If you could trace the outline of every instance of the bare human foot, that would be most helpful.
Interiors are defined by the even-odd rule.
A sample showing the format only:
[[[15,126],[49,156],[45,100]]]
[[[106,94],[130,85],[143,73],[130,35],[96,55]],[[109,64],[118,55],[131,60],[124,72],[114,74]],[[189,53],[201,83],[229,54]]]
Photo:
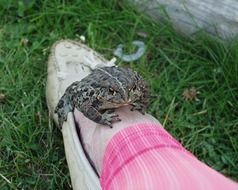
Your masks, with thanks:
[[[102,169],[102,165],[104,153],[107,145],[111,138],[118,132],[124,128],[126,128],[132,125],[132,124],[145,123],[149,122],[150,123],[154,123],[158,124],[160,122],[159,121],[155,119],[155,118],[148,114],[143,115],[137,111],[130,111],[130,107],[128,105],[127,107],[123,107],[116,110],[116,112],[119,116],[121,120],[120,122],[117,122],[113,124],[113,128],[106,126],[98,124],[86,118],[82,113],[77,110],[76,109],[74,113],[76,122],[79,124],[80,131],[83,143],[83,145],[85,149],[95,166],[98,173],[100,174]]]

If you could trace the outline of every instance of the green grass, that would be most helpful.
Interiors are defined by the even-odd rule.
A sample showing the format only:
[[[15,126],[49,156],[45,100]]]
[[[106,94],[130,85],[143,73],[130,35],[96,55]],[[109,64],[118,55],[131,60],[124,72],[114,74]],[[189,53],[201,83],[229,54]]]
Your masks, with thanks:
[[[161,121],[167,130],[189,150],[195,154],[198,158],[225,175],[238,181],[238,84],[238,45],[237,41],[225,46],[218,42],[202,35],[196,40],[188,39],[177,34],[168,26],[155,23],[120,1],[95,1],[83,0],[67,1],[51,0],[37,1],[33,0],[27,1],[1,0],[0,8],[0,93],[5,95],[5,99],[1,100],[0,107],[0,189],[70,189],[70,180],[65,158],[61,133],[57,129],[49,118],[45,98],[45,91],[47,60],[51,46],[57,39],[68,38],[78,40],[80,35],[86,35],[86,44],[95,49],[109,59],[113,56],[113,51],[119,43],[129,44],[132,40],[139,39],[143,40],[147,46],[146,54],[139,60],[129,64],[133,68],[143,75],[150,84],[152,97],[150,106],[148,111]],[[200,93],[197,101],[186,101],[182,96],[184,89],[195,87]],[[148,38],[141,38],[137,33],[142,31],[147,32]],[[28,44],[22,43],[22,39],[28,39]],[[126,63],[120,62],[121,65],[129,65]]]

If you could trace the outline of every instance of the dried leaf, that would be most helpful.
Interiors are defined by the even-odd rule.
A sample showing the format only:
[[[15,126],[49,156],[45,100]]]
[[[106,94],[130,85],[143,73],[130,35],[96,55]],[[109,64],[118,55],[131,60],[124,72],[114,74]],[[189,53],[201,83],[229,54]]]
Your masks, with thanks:
[[[5,94],[1,93],[0,94],[0,103],[2,103],[6,101],[6,97]]]
[[[22,38],[20,42],[20,43],[22,46],[26,46],[28,44],[29,40],[26,38]]]
[[[187,101],[191,101],[195,100],[198,101],[199,99],[197,97],[198,93],[199,95],[200,93],[195,87],[191,87],[193,88],[185,89],[182,95],[185,100]]]
[[[141,37],[146,38],[148,37],[148,34],[146,32],[142,31],[138,31],[137,34],[137,35]]]
[[[42,118],[41,112],[39,110],[36,114],[36,118],[39,124],[41,124]]]

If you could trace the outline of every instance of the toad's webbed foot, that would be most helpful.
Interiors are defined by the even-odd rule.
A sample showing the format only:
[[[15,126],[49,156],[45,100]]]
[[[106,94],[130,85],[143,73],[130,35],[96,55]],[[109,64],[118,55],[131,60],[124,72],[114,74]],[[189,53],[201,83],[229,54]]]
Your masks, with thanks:
[[[99,122],[99,123],[110,126],[112,129],[112,123],[116,122],[121,121],[121,120],[118,115],[118,114],[115,113],[114,110],[106,110],[101,116],[101,118]]]

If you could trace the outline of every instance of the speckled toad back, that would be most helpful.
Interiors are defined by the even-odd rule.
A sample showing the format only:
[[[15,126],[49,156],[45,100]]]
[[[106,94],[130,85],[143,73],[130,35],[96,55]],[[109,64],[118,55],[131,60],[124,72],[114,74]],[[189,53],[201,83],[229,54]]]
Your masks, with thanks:
[[[75,107],[84,114],[88,118],[94,121],[94,122],[112,127],[112,123],[120,120],[118,116],[114,111],[116,108],[127,105],[131,105],[132,106],[131,110],[137,110],[144,114],[147,106],[149,97],[148,86],[147,84],[140,75],[130,69],[126,68],[116,67],[104,67],[93,70],[91,74],[79,81],[72,83],[66,90],[64,94],[59,101],[55,111],[58,115],[59,123],[60,127],[62,126],[63,122],[67,120],[67,114],[73,111]]]

